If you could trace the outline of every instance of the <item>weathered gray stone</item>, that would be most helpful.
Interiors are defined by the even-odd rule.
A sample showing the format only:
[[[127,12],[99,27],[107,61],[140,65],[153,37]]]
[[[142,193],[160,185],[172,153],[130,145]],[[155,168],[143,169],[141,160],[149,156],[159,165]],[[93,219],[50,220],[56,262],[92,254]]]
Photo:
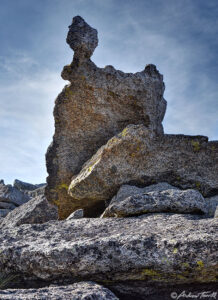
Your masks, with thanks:
[[[67,280],[91,280],[111,284],[123,281],[136,281],[161,283],[166,285],[173,284],[215,282],[217,274],[217,249],[218,245],[217,232],[217,220],[212,218],[208,219],[201,219],[197,216],[173,214],[153,214],[133,218],[77,219],[79,220],[52,221],[42,224],[26,224],[16,227],[5,227],[0,234],[0,269],[6,274],[14,273],[25,282],[37,280],[63,282]]]
[[[43,186],[42,186],[38,188],[31,191],[25,191],[25,195],[26,193],[30,198],[34,198],[36,197],[45,195],[45,191],[46,185],[45,185]]]
[[[206,207],[205,200],[202,195],[198,191],[190,189],[182,191],[177,189],[169,189],[167,190],[150,192],[146,193],[141,192],[141,193],[130,195],[122,200],[121,200],[115,196],[111,201],[109,205],[106,209],[102,215],[102,217],[123,217],[141,215],[146,213],[159,212],[185,213],[202,214],[206,214]]]
[[[207,213],[208,217],[214,217],[215,212],[218,205],[218,195],[216,196],[215,196],[208,198],[204,199],[206,200],[206,205]]]
[[[27,202],[30,198],[28,195],[26,195],[20,191],[16,188],[15,188],[11,185],[6,185],[3,183],[1,183],[0,186],[0,202],[6,202],[16,204],[14,205],[18,206],[22,204]]]
[[[150,185],[146,187],[142,188],[132,185],[122,185],[113,199],[117,201],[121,201],[127,198],[127,197],[145,193],[147,193],[155,191],[163,191],[169,189],[178,189],[178,188],[171,185],[166,182],[161,182],[159,183]],[[111,199],[110,201],[109,199],[107,207],[111,202]]]
[[[84,59],[89,59],[92,55],[94,51],[98,44],[97,30],[88,25],[84,20],[84,19],[79,16],[75,16],[77,17],[74,17],[72,23],[69,27],[69,31],[67,36],[67,40],[66,40],[69,45],[74,52],[74,59],[79,59],[80,61]]]
[[[53,285],[48,287],[36,289],[16,289],[0,290],[0,298],[1,300],[5,299],[10,300],[31,300],[35,299],[46,300],[119,300],[109,289],[105,288],[100,285],[93,282],[78,282],[80,283],[75,283],[71,285],[59,286],[55,286]]]
[[[84,213],[83,209],[79,209],[75,211],[66,219],[68,220],[75,219],[79,219],[84,217]]]
[[[1,218],[6,216],[11,210],[9,209],[0,209],[0,216]]]
[[[56,206],[49,203],[48,202],[44,196],[39,196],[30,200],[26,203],[18,207],[9,213],[7,215],[4,219],[4,221],[0,224],[0,228],[3,228],[7,226],[18,226],[22,224],[32,224],[43,223],[52,220],[56,220],[58,219],[58,215],[57,208]]]
[[[89,58],[97,44],[97,34],[96,30],[92,28],[80,17],[75,17],[69,29],[67,40],[71,48],[75,50],[73,62],[69,65],[64,67],[62,74],[63,79],[70,81],[70,85],[66,86],[56,99],[54,111],[55,125],[55,133],[53,138],[53,142],[48,149],[46,157],[47,161],[47,170],[49,175],[47,179],[48,186],[46,189],[46,196],[48,200],[58,205],[60,218],[65,218],[78,208],[80,208],[67,193],[68,188],[73,176],[77,174],[81,169],[82,165],[103,145],[113,136],[124,129],[129,124],[143,124],[151,131],[159,134],[163,133],[162,121],[165,113],[166,106],[166,102],[163,97],[164,87],[163,78],[154,65],[147,65],[144,70],[135,74],[122,72],[110,66],[103,68],[98,68]]]
[[[46,185],[47,184],[41,183],[43,184],[32,184],[21,181],[17,179],[15,179],[14,182],[13,186],[19,190],[22,191],[32,191],[42,187]]]
[[[191,188],[198,189],[205,196],[212,195],[218,193],[218,178],[217,174],[218,166],[218,142],[209,142],[206,137],[197,136],[169,135],[155,136],[144,125],[130,125],[118,135],[109,140],[107,144],[99,149],[95,155],[84,165],[80,173],[73,178],[68,191],[77,206],[85,209],[87,215],[91,215],[93,208],[103,202],[111,199],[117,192],[122,184],[127,184],[145,186],[155,182],[160,182],[164,181],[184,189]]]

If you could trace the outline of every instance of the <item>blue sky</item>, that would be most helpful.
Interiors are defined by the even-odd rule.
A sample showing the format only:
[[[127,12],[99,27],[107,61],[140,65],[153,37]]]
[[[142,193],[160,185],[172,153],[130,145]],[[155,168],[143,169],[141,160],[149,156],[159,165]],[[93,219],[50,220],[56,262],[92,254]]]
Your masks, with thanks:
[[[6,183],[12,183],[15,178],[34,183],[44,182],[47,175],[45,165],[45,152],[52,139],[54,131],[52,114],[55,98],[67,82],[63,81],[60,76],[63,66],[72,62],[73,53],[65,41],[67,32],[73,16],[80,15],[92,26],[98,30],[99,45],[91,59],[99,66],[111,65],[126,72],[136,72],[142,70],[147,63],[154,63],[164,76],[166,86],[165,97],[168,103],[167,111],[164,121],[164,128],[166,133],[181,133],[193,135],[207,135],[211,139],[218,139],[218,2],[214,0],[134,0],[0,0],[0,108],[0,178],[4,179]]]

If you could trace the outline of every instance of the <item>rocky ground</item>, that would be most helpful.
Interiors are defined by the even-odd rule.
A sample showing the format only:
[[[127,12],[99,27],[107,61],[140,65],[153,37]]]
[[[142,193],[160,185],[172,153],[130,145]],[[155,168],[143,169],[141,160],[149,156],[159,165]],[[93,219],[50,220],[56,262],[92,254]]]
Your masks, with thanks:
[[[55,135],[47,153],[47,167],[48,173],[47,184],[34,185],[15,180],[13,185],[5,185],[3,180],[0,181],[0,299],[16,300],[35,299],[49,299],[98,300],[102,299],[145,300],[162,300],[192,298],[197,299],[218,299],[217,290],[218,268],[218,209],[218,141],[208,141],[207,137],[164,134],[162,124],[167,102],[163,97],[164,87],[163,78],[154,65],[149,65],[141,72],[133,74],[120,72],[111,66],[100,69],[89,59],[98,43],[97,32],[80,17],[74,17],[66,40],[74,52],[73,62],[63,70],[62,77],[70,82],[57,97],[54,111],[55,123]]]

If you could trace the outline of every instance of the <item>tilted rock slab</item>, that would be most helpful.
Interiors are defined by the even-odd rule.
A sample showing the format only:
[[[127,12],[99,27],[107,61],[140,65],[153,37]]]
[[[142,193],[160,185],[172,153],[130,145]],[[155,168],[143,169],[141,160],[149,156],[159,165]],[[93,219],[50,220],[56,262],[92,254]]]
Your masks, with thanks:
[[[154,182],[160,182],[165,181],[183,189],[191,188],[198,189],[205,196],[213,195],[218,193],[218,178],[217,174],[218,166],[218,141],[208,142],[208,138],[201,136],[169,135],[155,136],[144,125],[128,125],[121,133],[110,139],[106,145],[101,147],[97,152],[83,167],[81,171],[72,181],[68,191],[81,208],[86,208],[87,214],[93,214],[93,207],[111,199],[117,192],[122,184],[126,184],[142,186],[148,185]]]
[[[216,282],[217,270],[217,251],[218,247],[217,230],[217,219],[200,219],[196,216],[169,214],[151,214],[133,218],[99,218],[57,221],[52,221],[42,224],[26,224],[16,227],[7,227],[0,234],[0,271],[6,274],[17,274],[17,278],[24,282],[42,280],[47,284],[54,282],[64,283],[71,280],[81,281],[88,280],[96,281],[106,286],[110,285],[112,290],[113,285],[122,282],[131,287],[131,281],[138,281],[142,287],[149,283],[161,284],[167,286],[178,284],[205,283]]]
[[[35,289],[16,289],[0,290],[0,298],[1,300],[5,299],[10,300],[31,300],[35,299],[46,300],[119,300],[111,291],[93,282],[78,282],[80,283],[75,283],[71,285],[61,286],[52,286],[43,288]]]
[[[73,176],[77,174],[81,169],[83,164],[103,145],[113,136],[124,129],[129,124],[144,124],[149,130],[158,134],[163,134],[162,122],[166,108],[166,102],[163,97],[164,89],[163,77],[156,69],[155,65],[149,65],[141,72],[133,73],[125,73],[110,66],[103,68],[99,68],[89,59],[98,43],[97,31],[91,27],[80,17],[74,17],[67,38],[67,42],[74,51],[74,57],[73,62],[69,65],[64,67],[62,74],[63,79],[70,81],[70,84],[66,86],[56,99],[54,111],[55,125],[55,132],[52,143],[48,149],[47,154],[47,170],[49,175],[47,179],[48,186],[46,189],[46,195],[48,200],[58,205],[59,209],[59,214],[61,218],[66,218],[70,213],[79,208],[67,192],[68,188]]]
[[[206,206],[206,202],[204,198],[201,193],[196,190],[190,189],[182,191],[178,189],[169,189],[162,191],[155,191],[146,193],[142,192],[134,195],[130,195],[122,200],[118,200],[116,196],[112,199],[109,205],[106,209],[102,215],[102,217],[122,217],[142,215],[142,214],[156,212],[182,213],[205,214],[207,211]]]
[[[9,213],[7,215],[4,219],[3,221],[0,225],[0,229],[1,229],[7,226],[18,226],[22,224],[31,224],[44,223],[51,220],[57,220],[58,218],[58,214],[57,207],[48,202],[45,196],[39,196],[37,197],[32,199],[26,203],[18,207]]]

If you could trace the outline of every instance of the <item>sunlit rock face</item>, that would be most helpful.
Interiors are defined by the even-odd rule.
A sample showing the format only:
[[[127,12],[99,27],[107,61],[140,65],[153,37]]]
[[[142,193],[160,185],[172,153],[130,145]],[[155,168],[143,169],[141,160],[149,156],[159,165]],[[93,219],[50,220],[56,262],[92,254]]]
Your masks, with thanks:
[[[62,78],[70,82],[58,96],[55,102],[54,114],[55,124],[55,132],[52,143],[48,149],[46,156],[48,176],[47,181],[46,195],[48,200],[58,205],[59,213],[59,218],[65,218],[72,212],[80,207],[68,193],[68,188],[74,176],[79,172],[86,161],[91,158],[94,153],[112,137],[121,131],[129,124],[143,124],[153,135],[163,135],[162,121],[166,110],[166,102],[163,97],[164,89],[164,85],[163,78],[154,65],[147,65],[143,71],[134,74],[130,73],[125,73],[116,69],[112,66],[107,66],[104,68],[98,68],[90,59],[90,58],[98,44],[97,30],[88,25],[81,17],[74,17],[72,23],[69,27],[69,31],[67,37],[67,42],[74,51],[74,55],[73,62],[69,65],[64,67],[62,74]]]

